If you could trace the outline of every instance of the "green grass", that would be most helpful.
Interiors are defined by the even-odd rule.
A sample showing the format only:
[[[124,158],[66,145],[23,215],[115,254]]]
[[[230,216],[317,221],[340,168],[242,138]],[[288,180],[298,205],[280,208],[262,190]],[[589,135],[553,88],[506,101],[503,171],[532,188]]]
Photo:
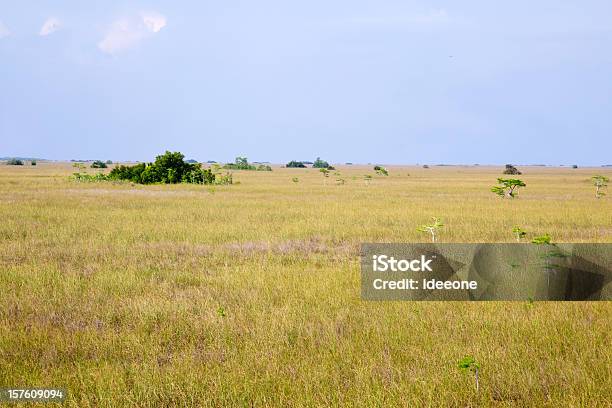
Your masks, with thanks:
[[[368,302],[360,300],[359,242],[425,242],[429,237],[415,229],[437,215],[446,224],[439,233],[439,242],[513,242],[512,226],[520,225],[530,236],[549,233],[555,242],[612,242],[612,198],[595,199],[589,179],[594,174],[610,175],[610,170],[526,167],[522,178],[527,184],[515,200],[501,199],[489,191],[502,169],[485,167],[389,167],[390,177],[375,176],[368,187],[362,175],[375,173],[369,168],[352,166],[338,168],[347,184],[338,186],[314,169],[276,169],[272,172],[234,172],[234,186],[133,186],[129,184],[69,182],[70,165],[39,162],[37,167],[0,166],[0,386],[34,386],[65,387],[69,393],[67,407],[162,406],[611,406],[612,381],[612,304],[608,302],[561,303],[495,302]],[[480,364],[480,392],[476,394],[473,377],[458,370],[457,361],[472,354]]]

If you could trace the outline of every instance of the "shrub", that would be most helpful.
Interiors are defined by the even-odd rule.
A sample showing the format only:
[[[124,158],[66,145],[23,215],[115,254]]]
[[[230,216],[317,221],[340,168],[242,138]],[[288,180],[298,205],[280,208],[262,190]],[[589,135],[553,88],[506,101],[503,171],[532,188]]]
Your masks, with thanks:
[[[306,167],[303,162],[295,161],[291,160],[286,166],[288,168],[306,168]]]
[[[23,161],[19,159],[14,158],[7,160],[7,165],[24,165]]]
[[[317,157],[317,158],[313,163],[312,167],[315,168],[329,168],[330,166],[328,162],[320,159],[320,157]]]
[[[503,174],[514,175],[520,175],[522,174],[517,168],[510,164],[506,164],[505,167],[505,171],[504,169]]]
[[[107,168],[107,166],[105,162],[98,160],[97,160],[93,162],[90,167],[93,168]]]
[[[262,164],[256,167],[258,168],[255,170],[260,171],[272,171],[272,170],[271,166]]]
[[[113,164],[112,160],[106,160],[105,164],[110,165],[108,164]]]
[[[37,161],[36,160],[32,160],[31,163],[32,166],[36,166],[37,165]]]
[[[162,183],[167,184],[172,184],[180,182],[198,184],[209,184],[216,183],[216,175],[209,169],[203,169],[199,163],[193,164],[184,161],[184,155],[179,152],[172,152],[166,151],[166,153],[156,157],[155,163],[140,163],[133,166],[129,166],[121,165],[114,168],[108,175],[108,179],[121,180],[128,180],[135,183],[146,184]],[[231,175],[228,176],[220,176],[219,180],[223,180],[223,184],[231,184]]]
[[[225,169],[242,170],[256,170],[256,167],[248,163],[248,161],[246,157],[236,157],[234,163],[227,163],[224,167]]]

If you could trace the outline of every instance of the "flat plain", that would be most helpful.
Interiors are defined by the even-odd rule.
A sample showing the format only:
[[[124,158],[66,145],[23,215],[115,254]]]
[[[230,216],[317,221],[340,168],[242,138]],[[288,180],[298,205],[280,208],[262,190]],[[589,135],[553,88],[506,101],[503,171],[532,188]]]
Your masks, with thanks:
[[[234,186],[160,185],[144,186],[110,182],[78,183],[69,180],[71,164],[39,162],[37,166],[0,166],[0,387],[65,387],[68,391],[67,407],[222,406],[489,406],[612,407],[612,302],[369,302],[360,300],[359,244],[363,242],[426,242],[429,237],[415,228],[436,216],[443,220],[439,242],[513,242],[512,227],[519,225],[531,235],[550,234],[554,242],[612,242],[612,195],[596,200],[590,177],[598,173],[612,178],[612,168],[520,167],[526,186],[515,199],[503,199],[489,192],[504,167],[470,166],[389,166],[390,176],[375,176],[371,166],[338,166],[339,174],[326,179],[314,169],[287,169],[276,166],[272,172],[234,171]],[[476,393],[473,376],[457,369],[457,361],[470,354],[480,363],[480,390]],[[368,186],[363,175],[374,176]]]

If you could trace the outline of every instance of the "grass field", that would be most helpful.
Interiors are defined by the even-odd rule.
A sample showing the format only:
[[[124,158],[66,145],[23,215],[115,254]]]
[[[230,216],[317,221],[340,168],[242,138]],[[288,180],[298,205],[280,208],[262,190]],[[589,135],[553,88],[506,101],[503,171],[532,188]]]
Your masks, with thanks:
[[[346,185],[336,185],[332,175],[325,186],[322,175],[313,169],[276,169],[272,172],[235,171],[233,186],[156,185],[138,186],[106,182],[78,183],[69,181],[70,163],[40,163],[36,166],[0,166],[0,386],[65,387],[69,393],[67,407],[206,406],[487,406],[612,407],[612,303],[502,302],[368,302],[360,300],[359,242],[427,242],[428,236],[414,229],[436,215],[445,222],[439,242],[513,242],[512,226],[519,225],[532,234],[549,233],[555,242],[612,242],[612,196],[596,199],[589,178],[597,173],[612,177],[612,169],[522,167],[526,187],[515,200],[501,199],[489,191],[502,169],[498,167],[390,167],[390,177],[375,177],[368,187],[362,177],[371,167],[339,166]],[[480,390],[477,394],[472,377],[459,371],[456,361],[471,354],[481,363]]]

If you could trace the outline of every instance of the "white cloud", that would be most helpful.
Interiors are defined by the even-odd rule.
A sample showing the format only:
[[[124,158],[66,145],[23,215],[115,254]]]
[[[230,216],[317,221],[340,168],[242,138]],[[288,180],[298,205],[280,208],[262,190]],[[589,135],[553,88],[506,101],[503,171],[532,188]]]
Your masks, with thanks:
[[[1,39],[10,35],[11,34],[9,29],[0,21],[0,39]]]
[[[143,22],[148,29],[154,33],[159,32],[162,28],[166,26],[166,20],[165,16],[155,12],[144,12],[140,14]]]
[[[51,34],[59,29],[61,25],[61,23],[57,18],[53,17],[49,17],[43,24],[40,30],[39,35],[42,36],[46,36],[50,34]]]
[[[104,38],[98,44],[98,48],[102,51],[109,54],[117,54],[128,49],[136,46],[142,41],[152,36],[166,26],[166,17],[156,12],[142,12],[138,17],[123,17],[113,22],[110,26]]]

